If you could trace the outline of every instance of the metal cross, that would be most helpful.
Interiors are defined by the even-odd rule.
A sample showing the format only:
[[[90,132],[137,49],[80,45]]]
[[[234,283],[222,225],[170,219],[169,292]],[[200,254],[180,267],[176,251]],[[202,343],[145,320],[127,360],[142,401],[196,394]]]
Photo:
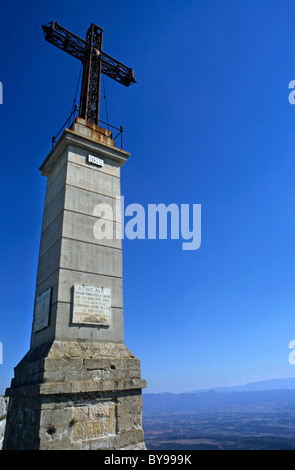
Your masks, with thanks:
[[[126,86],[136,82],[134,72],[132,69],[124,65],[110,56],[102,52],[102,47],[103,29],[92,23],[87,32],[85,41],[59,25],[55,22],[50,23],[42,26],[44,34],[46,40],[81,61],[83,65],[83,70],[79,111],[79,116],[87,121],[97,125],[99,124],[99,111],[100,93],[101,73],[106,75]]]

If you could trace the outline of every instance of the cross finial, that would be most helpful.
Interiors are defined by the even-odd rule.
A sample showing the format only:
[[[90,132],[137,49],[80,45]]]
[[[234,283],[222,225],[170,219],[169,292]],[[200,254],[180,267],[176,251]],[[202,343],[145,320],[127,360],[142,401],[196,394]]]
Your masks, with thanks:
[[[99,124],[99,108],[100,94],[101,72],[127,87],[136,82],[135,78],[134,71],[102,51],[102,47],[103,29],[92,23],[87,32],[85,41],[59,25],[55,22],[50,23],[42,26],[45,38],[49,42],[80,60],[83,65],[83,71],[79,111],[79,116],[87,121],[97,125]]]

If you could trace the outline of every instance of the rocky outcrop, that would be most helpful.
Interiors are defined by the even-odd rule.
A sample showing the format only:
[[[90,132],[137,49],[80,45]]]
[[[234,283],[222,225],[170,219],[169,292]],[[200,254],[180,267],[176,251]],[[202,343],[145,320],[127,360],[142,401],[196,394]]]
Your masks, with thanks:
[[[1,451],[4,437],[6,423],[6,419],[8,404],[8,398],[6,397],[0,396],[0,449]]]

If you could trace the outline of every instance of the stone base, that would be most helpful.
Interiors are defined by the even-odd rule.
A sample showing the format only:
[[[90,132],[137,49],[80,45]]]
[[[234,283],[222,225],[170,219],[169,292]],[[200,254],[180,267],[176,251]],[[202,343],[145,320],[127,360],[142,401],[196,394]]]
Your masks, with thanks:
[[[90,449],[111,450],[146,450],[142,426],[142,400],[141,389],[146,386],[146,382],[140,378],[140,363],[122,343],[89,343],[55,341],[30,350],[15,369],[15,377],[6,393],[9,398],[9,404],[3,449],[24,450],[86,450]]]

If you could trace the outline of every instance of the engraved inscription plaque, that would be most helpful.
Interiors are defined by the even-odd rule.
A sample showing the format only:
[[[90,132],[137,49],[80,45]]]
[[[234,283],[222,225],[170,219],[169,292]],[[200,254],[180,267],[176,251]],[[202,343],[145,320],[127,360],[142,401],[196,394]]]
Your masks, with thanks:
[[[73,318],[72,323],[79,324],[110,326],[111,318],[111,289],[109,288],[81,285],[74,285],[73,312]]]
[[[36,298],[35,306],[34,327],[34,332],[40,331],[41,330],[49,325],[49,321],[51,301],[51,293],[52,289],[51,287],[45,291],[40,295]]]

